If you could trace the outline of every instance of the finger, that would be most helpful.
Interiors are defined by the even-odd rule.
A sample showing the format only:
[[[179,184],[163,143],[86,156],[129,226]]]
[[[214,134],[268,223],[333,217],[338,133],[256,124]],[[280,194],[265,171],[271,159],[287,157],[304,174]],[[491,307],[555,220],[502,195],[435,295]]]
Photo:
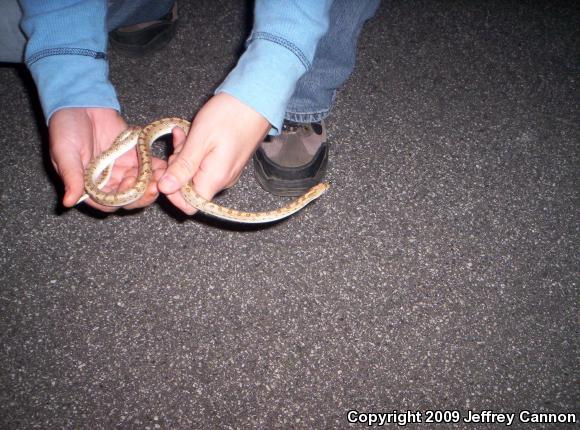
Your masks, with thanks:
[[[166,160],[155,157],[152,157],[152,161],[154,173],[153,180],[157,181],[159,180],[166,169],[168,164]],[[155,175],[159,174],[159,176]]]
[[[180,191],[167,195],[166,196],[171,203],[177,208],[186,214],[191,216],[195,214],[198,210],[187,203]]]
[[[140,208],[150,205],[156,198],[158,194],[156,186],[152,183],[150,183],[142,196],[136,200],[121,207],[128,210]],[[116,187],[116,192],[120,192],[128,190],[134,187],[137,181],[137,178],[133,176],[125,176],[121,180]]]
[[[166,194],[172,194],[176,192],[192,178],[198,169],[202,159],[205,155],[205,147],[201,147],[196,145],[192,135],[185,141],[185,135],[181,129],[177,127],[173,129],[174,146],[178,152],[170,158],[167,170],[159,182],[158,187],[160,191]]]
[[[172,137],[173,155],[176,155],[181,152],[187,140],[187,136],[184,131],[181,127],[174,127],[172,130]]]
[[[239,169],[232,167],[236,165],[236,160],[232,159],[229,153],[220,154],[218,151],[212,151],[203,159],[198,170],[192,180],[195,192],[205,199],[211,201],[216,194],[222,190],[234,184],[240,176]],[[177,207],[184,212],[191,215],[198,211],[187,203],[179,191],[168,196],[169,200]]]
[[[65,193],[63,197],[63,205],[66,207],[71,207],[75,205],[84,192],[84,168],[79,153],[75,151],[69,151],[65,152],[61,152],[55,160],[55,166],[59,175],[63,181]]]
[[[228,152],[223,148],[210,152],[203,160],[197,172],[193,178],[194,189],[200,196],[207,200],[212,200],[215,195],[224,189],[232,185],[240,175],[241,169],[237,165],[239,160],[234,160]]]
[[[143,196],[137,201],[129,205],[125,206],[125,209],[132,209],[141,208],[150,205],[155,201],[156,201],[159,195],[158,182],[165,172],[167,165],[167,161],[152,156],[153,169],[151,181],[149,185]]]
[[[180,189],[175,192],[170,194],[166,194],[167,199],[177,208],[186,214],[190,216],[195,214],[198,210],[190,205],[185,199],[182,194]]]
[[[124,206],[124,208],[129,210],[134,209],[142,208],[150,205],[156,200],[159,194],[156,183],[152,180],[148,185],[146,190],[144,194],[136,201]]]
[[[103,189],[104,192],[111,193],[118,192],[124,190],[126,190],[134,186],[136,179],[133,175],[128,177],[123,177],[120,182],[114,181],[113,183],[109,182]],[[87,202],[90,206],[95,208],[101,211],[109,213],[114,212],[121,208],[120,206],[110,206],[102,205],[98,203],[91,199],[87,200]],[[135,202],[128,205],[122,206],[127,209],[131,209],[129,206],[135,203]]]
[[[240,178],[243,172],[243,170],[240,170],[240,171],[234,179],[227,184],[226,184],[224,188],[228,189],[234,187],[232,186],[236,185]]]
[[[192,180],[194,189],[197,194],[209,201],[220,191],[226,187],[227,182],[214,174],[209,173],[209,171],[200,168]],[[167,195],[167,197],[173,205],[188,215],[194,215],[198,210],[187,202],[179,190],[177,192]]]

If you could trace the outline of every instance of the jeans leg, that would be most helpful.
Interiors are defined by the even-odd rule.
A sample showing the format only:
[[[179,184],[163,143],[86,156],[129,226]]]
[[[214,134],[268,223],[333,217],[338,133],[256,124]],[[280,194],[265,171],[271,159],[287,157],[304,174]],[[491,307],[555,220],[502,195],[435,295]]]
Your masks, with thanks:
[[[140,23],[156,20],[168,13],[173,6],[176,0],[108,0],[107,25],[109,32],[123,26],[128,26]]]
[[[24,61],[24,52],[26,41],[25,37],[20,29],[19,24],[23,15],[17,0],[2,0],[0,3],[0,62],[20,63]]]
[[[364,23],[374,15],[381,0],[335,0],[331,8],[329,29],[320,41],[316,51],[312,67],[298,82],[292,97],[288,103],[285,118],[297,122],[317,122],[328,116],[337,90],[348,78],[354,69],[356,58],[356,48],[359,35]]]

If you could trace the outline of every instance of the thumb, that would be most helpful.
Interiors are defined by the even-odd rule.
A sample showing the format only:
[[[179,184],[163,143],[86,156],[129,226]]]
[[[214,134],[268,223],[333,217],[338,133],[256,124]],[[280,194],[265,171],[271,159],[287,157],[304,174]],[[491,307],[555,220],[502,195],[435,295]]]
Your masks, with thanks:
[[[67,207],[71,207],[75,205],[84,192],[84,171],[82,162],[78,153],[74,151],[71,151],[60,154],[59,160],[55,160],[57,170],[64,184],[65,193],[63,199],[63,205]]]
[[[171,194],[176,192],[184,186],[194,175],[197,171],[204,155],[201,148],[196,147],[192,139],[186,140],[185,134],[181,128],[175,127],[173,130],[173,139],[175,151],[173,156],[169,159],[168,167],[166,171],[159,181],[158,188],[163,194]]]

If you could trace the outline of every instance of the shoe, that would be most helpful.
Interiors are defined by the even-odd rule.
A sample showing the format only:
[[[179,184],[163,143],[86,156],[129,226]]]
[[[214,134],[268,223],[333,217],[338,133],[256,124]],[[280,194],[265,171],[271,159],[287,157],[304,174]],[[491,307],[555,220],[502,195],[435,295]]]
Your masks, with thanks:
[[[109,33],[109,41],[112,47],[129,54],[137,56],[143,55],[161,49],[167,45],[174,36],[176,32],[177,22],[177,3],[175,3],[170,11],[158,20],[146,22],[119,28]]]
[[[320,182],[325,174],[328,161],[328,149],[326,128],[323,122],[315,123],[300,123],[285,121],[280,135],[267,138],[259,147],[253,157],[255,177],[262,188],[275,195],[282,196],[297,196],[301,195],[310,188]]]

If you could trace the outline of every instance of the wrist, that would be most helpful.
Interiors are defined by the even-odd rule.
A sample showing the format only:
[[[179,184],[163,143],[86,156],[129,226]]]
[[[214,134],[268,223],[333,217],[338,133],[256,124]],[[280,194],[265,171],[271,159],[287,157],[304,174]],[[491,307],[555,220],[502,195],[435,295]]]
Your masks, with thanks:
[[[66,108],[106,108],[120,111],[120,106],[114,89],[108,78],[108,66],[106,61],[83,56],[63,55],[43,58],[30,65],[30,71],[37,87],[42,109],[48,125],[52,116],[56,111]]]

